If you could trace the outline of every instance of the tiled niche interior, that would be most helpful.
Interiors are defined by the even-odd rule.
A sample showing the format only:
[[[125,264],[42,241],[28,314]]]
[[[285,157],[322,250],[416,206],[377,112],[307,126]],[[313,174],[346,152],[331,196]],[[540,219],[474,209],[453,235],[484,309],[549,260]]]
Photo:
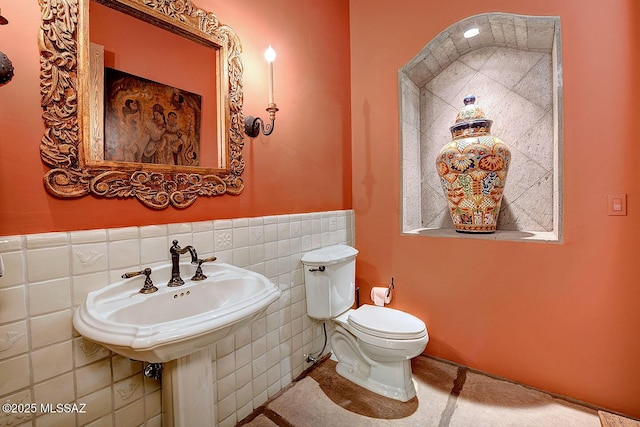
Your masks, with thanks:
[[[353,244],[353,212],[349,210],[123,228],[0,237],[0,252],[4,265],[4,276],[0,278],[0,402],[48,404],[69,403],[85,404],[84,413],[0,413],[0,426],[161,426],[161,387],[159,382],[142,376],[143,364],[117,355],[77,335],[72,326],[73,309],[84,301],[88,293],[119,280],[122,273],[169,262],[169,248],[172,240],[177,238],[182,246],[193,244],[201,257],[216,255],[218,260],[259,272],[278,285],[282,292],[280,299],[269,307],[265,314],[245,327],[211,346],[217,426],[233,426],[289,384],[309,366],[305,361],[305,354],[318,354],[323,344],[322,326],[307,316],[301,255],[306,251],[332,244]],[[134,277],[132,287],[140,286]]]
[[[560,40],[560,22],[558,17],[537,17],[498,13],[490,13],[475,16],[459,21],[442,32],[399,70],[399,81],[402,163],[402,225],[404,233],[437,236],[511,240],[562,241],[562,72]],[[449,128],[453,124],[466,94],[474,94],[489,119],[493,120],[492,134],[507,143],[513,155],[498,221],[498,231],[493,234],[463,234],[455,232],[435,166],[435,159],[441,148],[451,140]],[[479,35],[467,40],[462,33],[473,26],[479,29]]]

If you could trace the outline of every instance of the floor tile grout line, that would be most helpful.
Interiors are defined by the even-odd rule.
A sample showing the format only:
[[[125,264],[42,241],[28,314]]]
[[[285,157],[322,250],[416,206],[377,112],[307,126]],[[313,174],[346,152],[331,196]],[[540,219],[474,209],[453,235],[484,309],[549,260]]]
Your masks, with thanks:
[[[571,404],[580,406],[595,411],[602,411],[612,413],[623,417],[630,418],[636,421],[640,421],[640,418],[636,419],[627,414],[622,413],[609,409],[575,398],[539,388],[504,377],[474,368],[462,365],[452,361],[431,355],[425,354],[417,357],[424,357],[459,368],[464,368],[470,373],[483,376],[492,379],[509,383],[523,387],[530,390],[548,395],[555,399],[561,400]]]
[[[263,413],[264,416],[274,423],[279,427],[294,427],[294,425],[289,422],[284,418],[274,411],[268,408],[266,408]]]
[[[457,405],[457,401],[466,381],[466,377],[468,369],[465,367],[458,367],[457,375],[447,401],[445,408],[442,412],[438,427],[448,427]]]

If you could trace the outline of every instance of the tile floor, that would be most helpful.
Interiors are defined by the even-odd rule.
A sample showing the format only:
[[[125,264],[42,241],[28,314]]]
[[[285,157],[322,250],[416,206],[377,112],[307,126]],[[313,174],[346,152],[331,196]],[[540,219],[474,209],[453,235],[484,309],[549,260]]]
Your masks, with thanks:
[[[549,427],[600,427],[600,421],[596,410],[578,405],[542,392],[506,381],[494,378],[463,368],[427,357],[421,356],[413,360],[414,377],[417,384],[417,403],[414,400],[410,415],[400,410],[401,418],[393,419],[375,418],[347,409],[358,397],[353,395],[335,404],[323,389],[323,385],[315,380],[312,374],[307,375],[277,397],[238,424],[247,427],[312,427],[343,426],[356,427],[363,426],[478,427],[522,426]],[[333,369],[335,362],[327,360],[315,369]],[[361,389],[362,399],[367,400],[367,390]],[[332,386],[344,379],[334,376]]]

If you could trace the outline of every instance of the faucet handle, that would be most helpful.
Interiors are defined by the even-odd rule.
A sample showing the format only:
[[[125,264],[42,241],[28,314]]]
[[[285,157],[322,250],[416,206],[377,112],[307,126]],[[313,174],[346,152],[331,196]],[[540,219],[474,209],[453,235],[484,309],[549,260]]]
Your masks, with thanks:
[[[207,278],[207,276],[203,274],[202,268],[201,265],[206,262],[211,262],[215,261],[218,257],[213,256],[203,259],[199,259],[196,261],[198,266],[194,275],[191,279],[191,280],[198,281],[203,280]]]
[[[152,281],[150,276],[152,271],[151,268],[148,267],[138,272],[131,272],[125,273],[121,276],[123,279],[135,277],[143,274],[146,276],[145,281],[143,287],[138,291],[144,294],[156,292],[159,289],[153,285]]]

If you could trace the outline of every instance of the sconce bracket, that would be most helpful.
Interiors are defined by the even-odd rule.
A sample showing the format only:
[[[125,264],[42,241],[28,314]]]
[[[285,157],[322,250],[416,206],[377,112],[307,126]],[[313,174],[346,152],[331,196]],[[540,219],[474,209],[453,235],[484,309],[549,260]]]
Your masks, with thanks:
[[[265,123],[263,119],[259,117],[255,117],[250,115],[246,116],[244,120],[245,129],[245,133],[248,137],[253,138],[257,137],[261,131],[264,136],[269,136],[273,131],[275,123],[275,113],[279,110],[274,103],[270,103],[266,110],[269,114],[270,123]]]

